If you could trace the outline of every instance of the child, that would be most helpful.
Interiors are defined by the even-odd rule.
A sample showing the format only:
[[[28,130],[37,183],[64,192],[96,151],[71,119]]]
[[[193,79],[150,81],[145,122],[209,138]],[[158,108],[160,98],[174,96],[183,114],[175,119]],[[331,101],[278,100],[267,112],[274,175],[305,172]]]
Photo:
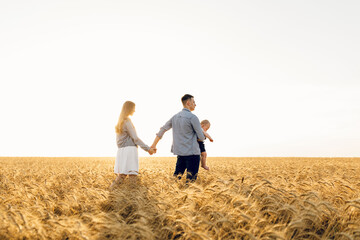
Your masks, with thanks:
[[[203,141],[198,141],[201,153],[201,168],[202,166],[205,170],[209,170],[209,168],[206,164],[207,152],[206,154],[205,146]],[[206,138],[208,138],[212,143],[213,141],[213,140],[209,134],[208,135],[207,131],[210,127],[210,122],[208,120],[204,120],[200,123],[203,130],[203,132]]]

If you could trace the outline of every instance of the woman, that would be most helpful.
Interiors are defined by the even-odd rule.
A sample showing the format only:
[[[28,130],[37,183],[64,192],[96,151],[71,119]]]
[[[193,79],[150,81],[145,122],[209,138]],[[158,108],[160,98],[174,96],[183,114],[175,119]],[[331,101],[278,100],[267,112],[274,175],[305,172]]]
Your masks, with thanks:
[[[137,136],[135,128],[131,121],[128,117],[133,115],[135,111],[135,103],[130,101],[126,101],[123,105],[119,119],[117,124],[115,127],[117,144],[118,148],[117,154],[115,162],[114,171],[117,175],[116,179],[111,185],[112,189],[116,183],[121,183],[127,175],[128,176],[135,180],[139,170],[138,145],[144,150],[148,152],[151,156],[155,151],[155,149],[151,148],[147,145]]]

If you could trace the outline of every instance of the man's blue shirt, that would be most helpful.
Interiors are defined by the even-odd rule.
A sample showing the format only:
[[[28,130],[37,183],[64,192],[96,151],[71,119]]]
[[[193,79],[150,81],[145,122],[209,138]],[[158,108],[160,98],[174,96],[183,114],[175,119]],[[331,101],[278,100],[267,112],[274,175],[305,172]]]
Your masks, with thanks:
[[[200,155],[199,145],[197,141],[198,139],[204,142],[205,138],[200,122],[197,116],[192,113],[189,109],[185,108],[175,115],[164,125],[156,135],[161,139],[165,132],[172,128],[173,130],[173,143],[171,151],[176,155],[181,156]]]

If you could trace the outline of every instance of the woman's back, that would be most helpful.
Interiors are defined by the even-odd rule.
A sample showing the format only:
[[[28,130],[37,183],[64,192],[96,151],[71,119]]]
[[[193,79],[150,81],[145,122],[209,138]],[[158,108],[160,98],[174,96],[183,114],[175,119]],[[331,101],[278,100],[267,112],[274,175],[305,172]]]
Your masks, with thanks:
[[[116,139],[118,148],[121,148],[129,146],[135,146],[139,145],[140,147],[146,151],[147,151],[151,148],[150,147],[143,143],[143,142],[137,135],[135,128],[132,123],[130,119],[126,119],[124,122],[121,133],[116,135]]]

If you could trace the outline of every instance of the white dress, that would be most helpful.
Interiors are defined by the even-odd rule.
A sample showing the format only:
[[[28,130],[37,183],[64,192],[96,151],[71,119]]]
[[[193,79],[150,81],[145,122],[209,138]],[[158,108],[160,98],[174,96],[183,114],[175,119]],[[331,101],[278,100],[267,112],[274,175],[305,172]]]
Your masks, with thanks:
[[[118,174],[134,175],[138,175],[139,169],[138,148],[135,146],[128,146],[126,147],[118,148],[116,158],[114,169],[114,172]]]
[[[119,174],[134,175],[138,175],[139,169],[139,165],[138,150],[137,146],[139,146],[146,151],[147,151],[151,148],[142,141],[137,135],[135,128],[132,123],[130,119],[126,119],[123,125],[122,133],[117,135],[117,142],[118,148],[115,162],[114,171],[115,173]]]

